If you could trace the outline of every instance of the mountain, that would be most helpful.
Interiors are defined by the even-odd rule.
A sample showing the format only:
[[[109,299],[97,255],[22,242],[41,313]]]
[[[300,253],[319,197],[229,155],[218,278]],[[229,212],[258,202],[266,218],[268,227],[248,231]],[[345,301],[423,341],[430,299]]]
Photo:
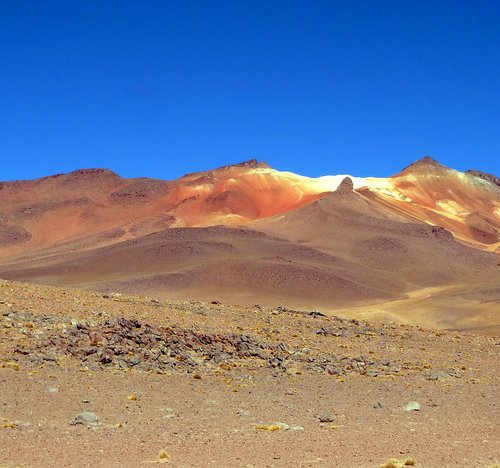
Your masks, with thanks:
[[[485,250],[498,251],[500,247],[500,190],[495,177],[476,171],[460,172],[441,165],[429,157],[425,157],[406,168],[399,173],[386,179],[387,185],[385,190],[363,188],[359,192],[376,203],[389,208],[411,220],[443,227],[451,232],[457,240]]]
[[[499,276],[500,190],[494,179],[476,171],[463,174],[426,157],[388,178],[362,178],[342,175],[311,178],[276,170],[255,160],[188,175],[172,181],[143,178],[125,179],[106,169],[86,169],[33,180],[0,183],[0,278],[109,291],[152,295],[182,299],[220,300],[248,305],[261,304],[340,311],[345,315],[360,315],[456,328],[477,329],[496,323],[494,309],[500,300]]]

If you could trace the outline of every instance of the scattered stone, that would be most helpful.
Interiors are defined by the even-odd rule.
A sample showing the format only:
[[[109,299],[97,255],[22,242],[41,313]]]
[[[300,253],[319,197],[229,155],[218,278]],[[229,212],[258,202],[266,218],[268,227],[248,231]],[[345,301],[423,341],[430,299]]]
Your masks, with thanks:
[[[96,321],[46,315],[40,317],[28,312],[9,312],[9,322],[19,323],[19,329],[26,323],[34,323],[36,334],[31,336],[29,342],[18,343],[13,349],[14,357],[12,363],[0,363],[0,366],[17,369],[25,364],[49,366],[58,365],[68,357],[78,361],[84,369],[96,370],[106,368],[125,370],[151,371],[157,373],[181,372],[192,374],[193,378],[199,380],[202,375],[201,369],[233,371],[240,367],[238,361],[244,361],[244,365],[271,368],[275,378],[282,373],[300,375],[304,371],[323,372],[333,376],[342,383],[348,375],[355,374],[373,377],[388,376],[392,378],[404,370],[414,370],[415,363],[398,364],[386,359],[377,361],[372,354],[356,356],[321,352],[308,348],[292,349],[283,342],[263,340],[260,336],[243,333],[208,333],[199,331],[196,326],[184,329],[178,326],[152,326],[136,319],[123,317],[107,318]],[[321,322],[318,334],[345,338],[366,336],[368,340],[376,332],[381,336],[386,332],[361,321],[344,319],[337,317],[317,318]],[[305,312],[294,311],[280,307],[279,312],[304,316]],[[194,302],[189,302],[189,307],[197,309],[203,306]],[[340,344],[338,350],[347,348],[346,344]],[[270,329],[261,328],[269,337]]]
[[[89,426],[96,426],[99,424],[99,420],[97,415],[95,413],[86,411],[86,412],[79,413],[70,423],[70,425],[80,425],[78,424]]]
[[[404,411],[418,411],[421,409],[421,405],[417,402],[415,401],[411,401],[404,406]]]
[[[326,317],[326,315],[319,311],[311,311],[306,314],[314,318],[322,317]]]
[[[329,413],[322,413],[317,416],[320,422],[324,423],[333,422],[335,419],[333,415]]]
[[[449,376],[444,372],[440,371],[438,372],[429,372],[425,374],[425,378],[428,380],[442,380],[447,378]]]
[[[164,413],[163,418],[168,419],[169,419],[173,418],[177,416],[172,408],[166,407],[162,408],[159,409]]]
[[[385,407],[381,402],[377,402],[372,406],[376,409],[383,409]]]

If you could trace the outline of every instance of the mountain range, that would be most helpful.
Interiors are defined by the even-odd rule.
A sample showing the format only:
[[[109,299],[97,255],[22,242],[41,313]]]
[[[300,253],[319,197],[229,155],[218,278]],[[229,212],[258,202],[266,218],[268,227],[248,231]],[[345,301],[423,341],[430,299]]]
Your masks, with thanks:
[[[126,179],[107,169],[84,169],[33,180],[0,182],[0,277],[5,279],[159,297],[221,301],[249,305],[260,304],[312,309],[371,319],[390,319],[446,328],[498,331],[497,311],[500,300],[500,181],[495,176],[474,170],[461,172],[444,166],[426,156],[392,176],[381,178],[337,175],[312,178],[276,170],[256,160],[187,175],[172,181],[144,178]]]

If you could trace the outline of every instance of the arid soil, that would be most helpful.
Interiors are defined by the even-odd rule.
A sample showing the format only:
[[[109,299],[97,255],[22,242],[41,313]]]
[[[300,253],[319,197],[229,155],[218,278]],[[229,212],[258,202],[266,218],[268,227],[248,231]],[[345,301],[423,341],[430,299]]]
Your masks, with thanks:
[[[493,467],[500,458],[498,422],[499,380],[498,355],[500,338],[446,330],[430,330],[394,322],[378,323],[327,315],[319,311],[299,311],[282,307],[242,306],[106,293],[100,293],[0,281],[0,466],[59,467],[131,467],[161,463],[177,466],[291,467],[320,466],[379,467],[391,457],[421,467]]]

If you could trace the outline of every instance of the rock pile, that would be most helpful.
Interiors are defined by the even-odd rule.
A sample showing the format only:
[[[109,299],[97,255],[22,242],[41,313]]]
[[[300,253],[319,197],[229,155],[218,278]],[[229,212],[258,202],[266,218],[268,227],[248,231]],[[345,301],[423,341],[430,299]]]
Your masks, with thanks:
[[[294,350],[282,342],[271,342],[243,333],[210,334],[177,327],[157,327],[142,323],[137,320],[120,317],[102,321],[78,321],[73,318],[52,317],[48,316],[39,317],[23,312],[11,312],[8,319],[18,327],[31,333],[29,341],[18,344],[14,349],[14,359],[38,365],[59,362],[62,358],[69,357],[88,367],[131,369],[146,371],[178,371],[190,373],[199,368],[229,368],[235,365],[266,367],[277,373],[299,369],[339,376],[355,373],[373,377],[402,369],[389,361],[379,361],[363,356],[354,357],[331,353],[311,354],[309,349]]]

